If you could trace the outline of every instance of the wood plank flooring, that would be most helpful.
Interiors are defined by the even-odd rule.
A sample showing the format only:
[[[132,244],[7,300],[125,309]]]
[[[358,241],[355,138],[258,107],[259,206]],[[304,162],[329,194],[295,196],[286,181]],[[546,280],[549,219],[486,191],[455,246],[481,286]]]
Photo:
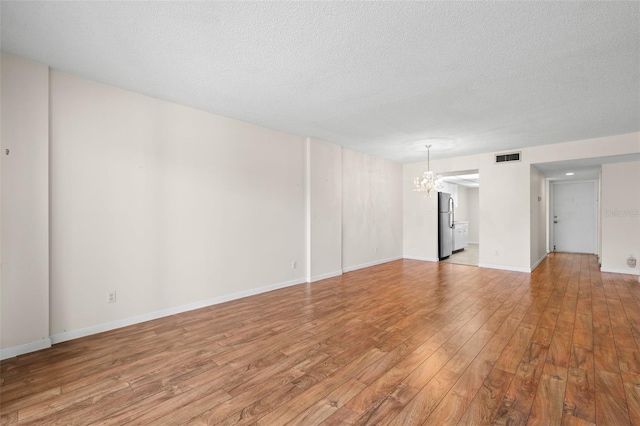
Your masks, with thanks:
[[[596,256],[553,253],[531,274],[512,272],[441,263],[399,260],[308,285],[296,286],[55,345],[49,349],[0,362],[0,411],[2,424],[112,424],[331,425],[345,424],[406,425],[640,425],[640,287],[635,276],[599,272]]]

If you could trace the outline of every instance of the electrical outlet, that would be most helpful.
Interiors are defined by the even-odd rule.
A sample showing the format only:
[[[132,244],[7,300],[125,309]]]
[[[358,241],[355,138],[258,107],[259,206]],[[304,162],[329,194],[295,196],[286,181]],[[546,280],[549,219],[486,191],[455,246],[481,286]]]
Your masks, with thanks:
[[[111,291],[113,292],[109,292],[108,299],[108,303],[116,303],[116,291]]]
[[[297,267],[297,261],[293,261],[292,264],[292,269],[296,269]]]
[[[499,250],[495,250],[495,256],[500,256],[500,254]]]
[[[635,257],[634,258],[631,254],[627,260],[627,266],[631,268],[635,268],[636,267],[637,261]]]

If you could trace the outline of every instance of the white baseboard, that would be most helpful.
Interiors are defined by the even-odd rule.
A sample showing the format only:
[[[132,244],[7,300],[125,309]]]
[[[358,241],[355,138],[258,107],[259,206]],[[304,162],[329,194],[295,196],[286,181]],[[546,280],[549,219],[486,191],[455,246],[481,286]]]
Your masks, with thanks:
[[[504,270],[518,272],[531,273],[531,272],[530,268],[515,267],[506,265],[499,265],[493,264],[479,263],[478,267]]]
[[[342,269],[343,273],[349,272],[377,265],[387,263],[393,261],[403,259],[401,258],[403,257],[399,256],[398,257],[394,257],[380,260],[366,263],[349,267],[345,268]]]
[[[52,342],[50,338],[46,338],[41,340],[3,349],[0,350],[0,360],[3,360],[21,355],[28,353],[33,352],[51,347]]]
[[[601,266],[600,270],[603,272],[622,274],[635,275],[639,275],[640,271],[637,269],[631,269],[611,268]]]
[[[439,262],[439,259],[437,258],[418,257],[416,256],[404,256],[404,259],[413,260],[423,261],[434,262]]]
[[[544,254],[540,259],[531,266],[531,271],[529,272],[533,272],[533,271],[547,256],[547,254]]]
[[[50,336],[50,343],[54,344],[87,336],[115,329],[148,321],[193,310],[230,301],[275,290],[295,285],[306,283],[304,278],[298,279],[234,293],[227,295],[183,305],[169,308],[132,317],[75,330],[68,331]]]
[[[339,271],[336,271],[324,274],[317,275],[311,278],[309,281],[311,283],[322,280],[331,278],[342,275],[342,270],[337,270]]]
[[[469,244],[479,245],[479,242],[477,241],[468,241],[468,245]]]

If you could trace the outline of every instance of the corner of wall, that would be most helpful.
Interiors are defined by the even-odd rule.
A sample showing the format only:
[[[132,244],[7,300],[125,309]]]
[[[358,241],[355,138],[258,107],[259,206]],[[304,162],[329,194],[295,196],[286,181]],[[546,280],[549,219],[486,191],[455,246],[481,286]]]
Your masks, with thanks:
[[[0,203],[1,227],[0,249],[2,257],[0,276],[2,283],[0,290],[0,346],[3,357],[12,356],[50,346],[49,339],[41,336],[49,336],[49,68],[45,65],[10,55],[1,54],[1,90],[0,144],[2,148],[0,178],[2,198]]]

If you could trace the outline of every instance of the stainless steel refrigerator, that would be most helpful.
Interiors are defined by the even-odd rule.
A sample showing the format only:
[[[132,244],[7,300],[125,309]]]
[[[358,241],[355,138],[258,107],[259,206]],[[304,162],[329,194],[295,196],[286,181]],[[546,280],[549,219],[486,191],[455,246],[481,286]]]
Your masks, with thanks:
[[[438,241],[439,259],[442,260],[447,258],[452,254],[453,240],[454,216],[454,202],[450,193],[438,192]]]

